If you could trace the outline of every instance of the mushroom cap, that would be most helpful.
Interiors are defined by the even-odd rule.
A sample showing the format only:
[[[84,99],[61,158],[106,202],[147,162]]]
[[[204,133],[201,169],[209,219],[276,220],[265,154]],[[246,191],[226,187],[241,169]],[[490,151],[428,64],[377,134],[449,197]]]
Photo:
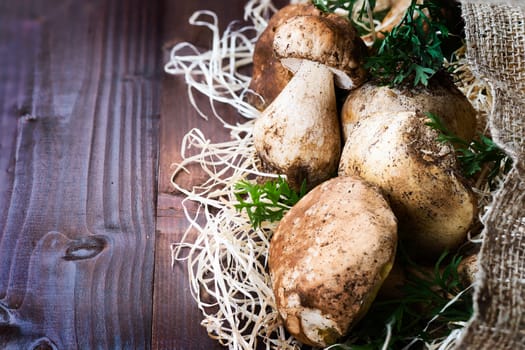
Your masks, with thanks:
[[[406,249],[413,257],[427,259],[438,257],[443,251],[455,249],[465,241],[468,231],[474,222],[477,215],[476,197],[460,174],[459,166],[452,147],[438,141],[438,132],[427,125],[428,117],[414,112],[389,113],[375,114],[358,121],[347,138],[341,157],[338,176],[349,175],[359,176],[382,189],[389,199],[391,206],[399,221],[399,235],[405,242]]]
[[[273,50],[273,45],[275,29],[289,19],[298,15],[320,15],[321,11],[312,4],[308,4],[291,4],[284,7],[274,14],[269,21],[266,28],[259,37],[254,47],[253,60],[253,71],[249,89],[255,93],[246,95],[246,100],[258,109],[263,110],[272,102],[288,83],[294,74],[284,67],[274,55]]]
[[[303,343],[315,346],[325,346],[330,345],[349,332],[350,328],[366,313],[378,290],[392,267],[397,244],[397,221],[387,202],[377,188],[356,177],[338,177],[327,181],[316,187],[298,202],[282,219],[271,240],[269,255],[269,268],[277,308],[289,332]]]
[[[335,14],[323,14],[318,16],[314,15],[297,16],[290,19],[276,29],[273,46],[276,57],[280,59],[282,64],[293,72],[297,71],[302,60],[308,60],[318,62],[330,68],[334,74],[337,85],[344,89],[352,89],[362,84],[366,77],[366,71],[363,67],[363,61],[367,51],[366,47],[356,30],[349,21]]]
[[[381,86],[374,82],[368,82],[350,92],[345,101],[341,113],[342,126],[344,140],[348,137],[351,129],[358,121],[372,115],[387,112],[393,114],[400,112],[431,113],[441,118],[449,130],[463,139],[470,140],[474,137],[476,129],[476,112],[469,101],[453,83],[444,78],[437,79],[433,78],[428,87],[397,87]]]

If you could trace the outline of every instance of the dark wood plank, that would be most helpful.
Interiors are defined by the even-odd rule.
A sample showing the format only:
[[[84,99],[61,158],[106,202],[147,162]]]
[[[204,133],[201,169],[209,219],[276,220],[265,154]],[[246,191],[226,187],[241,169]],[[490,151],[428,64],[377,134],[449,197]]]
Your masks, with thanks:
[[[224,139],[228,136],[224,130],[217,128],[218,124],[213,120],[206,121],[200,117],[189,103],[186,86],[182,78],[164,75],[162,82],[160,136],[160,154],[159,165],[156,244],[153,315],[153,349],[200,349],[204,350],[223,349],[219,344],[208,337],[205,330],[200,324],[202,316],[191,297],[186,267],[180,263],[172,267],[170,245],[180,240],[188,224],[183,216],[180,203],[183,197],[175,193],[170,183],[171,171],[171,164],[180,161],[180,147],[183,135],[195,126],[216,139]],[[209,9],[219,14],[223,29],[231,20],[241,18],[245,1],[240,0],[228,1],[216,1],[202,0],[189,2],[172,0],[166,2],[165,13],[174,15],[165,16],[163,35],[164,39],[165,57],[172,46],[181,41],[187,41],[204,48],[209,47],[209,36],[206,30],[188,25],[188,19],[195,10]],[[203,175],[197,172],[185,179],[188,185],[199,181]],[[206,107],[206,99],[198,97],[199,103]]]
[[[183,136],[192,128],[199,128],[208,135],[213,136],[214,140],[226,139],[228,135],[212,117],[208,122],[200,117],[188,101],[187,87],[183,78],[164,74],[162,82],[161,103],[160,148],[159,173],[159,193],[173,193],[173,189],[170,183],[171,165],[181,160],[180,153],[180,147]],[[215,12],[219,18],[219,24],[222,31],[231,21],[242,19],[243,15],[243,10],[246,0],[233,0],[223,1],[201,0],[187,1],[167,0],[164,12],[167,14],[164,19],[163,38],[164,57],[166,61],[170,50],[174,45],[180,42],[188,42],[203,50],[209,49],[211,42],[211,37],[208,30],[197,26],[191,26],[188,22],[189,17],[196,11],[206,9]],[[197,102],[205,112],[209,112],[208,100],[201,95],[196,94]],[[229,115],[223,113],[232,120],[239,119],[235,111],[231,110]],[[193,178],[188,178],[188,185],[195,182],[199,174],[195,173]],[[217,106],[220,112],[226,111],[225,107]]]
[[[182,195],[175,193],[170,181],[172,170],[171,165],[180,161],[180,149],[182,138],[191,128],[198,128],[213,141],[228,139],[228,134],[213,117],[207,121],[199,117],[188,101],[186,86],[182,78],[165,75],[162,82],[159,175],[155,268],[153,336],[153,347],[161,349],[223,349],[218,343],[208,338],[205,330],[200,324],[202,316],[191,296],[188,281],[186,265],[178,263],[172,266],[169,245],[180,241],[188,223],[181,212]],[[206,30],[189,26],[187,22],[189,17],[195,10],[208,9],[218,14],[220,25],[224,28],[230,21],[242,19],[245,0],[216,1],[202,0],[187,2],[172,0],[167,2],[165,13],[175,14],[175,20],[167,14],[164,24],[164,38],[165,58],[169,49],[175,44],[182,41],[190,42],[201,48],[209,48],[210,36]],[[179,178],[179,183],[189,186],[200,182],[205,175],[201,172],[196,171],[187,177]],[[240,121],[241,117],[235,112],[225,107],[217,106],[225,117]],[[197,95],[197,103],[204,109],[208,104],[207,99]],[[278,1],[282,5],[286,1]]]
[[[142,349],[151,347],[151,324],[154,245],[155,190],[158,114],[158,73],[160,69],[160,1],[123,0],[105,1],[17,1],[1,0],[0,5],[0,121],[1,129],[0,180],[0,348],[5,349]]]

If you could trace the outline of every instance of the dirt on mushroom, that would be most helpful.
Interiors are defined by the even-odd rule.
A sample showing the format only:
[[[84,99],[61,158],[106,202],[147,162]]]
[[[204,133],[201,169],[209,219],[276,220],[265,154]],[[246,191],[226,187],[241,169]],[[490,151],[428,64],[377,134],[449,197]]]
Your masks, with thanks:
[[[231,208],[235,200],[232,194],[232,187],[237,181],[259,177],[268,178],[283,173],[281,169],[270,167],[267,161],[262,168],[258,158],[254,155],[251,122],[244,125],[228,126],[236,140],[219,144],[211,143],[204,135],[193,129],[187,140],[188,148],[198,149],[202,153],[177,167],[180,171],[187,164],[198,162],[213,178],[201,187],[191,190],[192,199],[198,201],[203,207],[207,222],[205,227],[201,227],[200,223],[195,223],[195,227],[199,232],[198,243],[186,239],[180,246],[189,247],[194,255],[188,258],[188,270],[196,275],[192,279],[193,293],[199,297],[199,288],[205,289],[220,308],[216,314],[203,310],[205,317],[204,323],[212,336],[218,336],[221,342],[235,348],[252,349],[262,341],[269,347],[277,347],[281,349],[296,349],[298,343],[284,331],[282,323],[276,315],[272,293],[268,289],[265,266],[261,261],[266,262],[268,247],[268,238],[275,227],[272,223],[265,222],[257,229],[250,228],[247,219]],[[312,171],[309,164],[292,164],[290,174],[299,174],[297,178],[304,178]],[[214,257],[222,257],[230,263],[226,268],[220,262],[208,260]],[[322,335],[331,339],[338,335],[328,329]],[[185,248],[180,248],[174,256],[178,259],[185,259],[180,252]],[[219,279],[220,287],[215,290],[213,285]],[[208,300],[199,300],[199,306],[203,306]],[[283,130],[276,127],[274,133],[279,134]],[[198,271],[192,270],[197,264],[201,267]],[[263,170],[271,170],[274,174],[266,174]],[[234,299],[237,295],[251,297]],[[254,112],[249,118],[259,114]],[[223,171],[225,163],[228,171]],[[202,55],[212,57],[219,55]],[[268,150],[273,147],[265,145]],[[254,310],[249,308],[255,304]],[[214,276],[213,281],[208,276]]]
[[[289,331],[303,343],[315,346],[329,346],[347,334],[351,328],[366,312],[393,265],[397,243],[397,221],[387,202],[377,188],[356,177],[338,177],[320,184],[299,201],[282,219],[272,239],[269,254],[269,266],[277,307]]]
[[[404,86],[392,87],[383,85],[373,81],[367,82],[358,88],[351,91],[348,95],[342,108],[341,117],[345,139],[354,124],[358,121],[374,114],[388,112],[392,114],[409,111],[419,113],[431,113],[440,117],[451,131],[463,139],[470,140],[474,137],[476,129],[476,112],[467,98],[453,84],[450,77],[443,73],[430,80],[428,87],[420,86]]]
[[[429,121],[426,116],[413,112],[397,112],[393,113],[379,113],[363,118],[353,125],[343,150],[339,167],[339,175],[358,175],[367,181],[381,188],[388,197],[399,221],[400,237],[413,257],[429,259],[437,258],[443,251],[455,249],[465,241],[469,229],[475,221],[477,213],[477,201],[474,194],[463,178],[452,147],[438,141],[437,132],[425,124]]]
[[[291,4],[282,8],[272,16],[268,23],[267,27],[259,37],[254,47],[253,62],[253,72],[249,87],[250,93],[246,96],[246,100],[258,109],[263,110],[273,101],[289,82],[293,75],[288,69],[283,66],[278,58],[273,54],[273,44],[276,28],[289,19],[299,15],[319,15],[322,13],[312,4]]]
[[[306,16],[295,16],[276,28],[273,46],[277,57],[281,59],[282,64],[296,74],[285,88],[257,119],[254,126],[254,144],[265,170],[285,175],[293,188],[298,190],[304,180],[309,189],[335,175],[341,148],[340,139],[340,132],[333,81],[334,74],[340,85],[350,89],[361,84],[366,76],[361,64],[363,57],[363,43],[349,22],[335,15],[327,15],[319,16],[310,15]]]

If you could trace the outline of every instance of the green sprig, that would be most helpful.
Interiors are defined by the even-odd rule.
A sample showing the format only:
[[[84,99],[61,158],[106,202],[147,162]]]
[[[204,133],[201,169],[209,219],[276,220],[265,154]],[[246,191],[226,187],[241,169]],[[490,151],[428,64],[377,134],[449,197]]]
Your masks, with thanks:
[[[348,18],[354,25],[354,26],[358,31],[360,35],[369,34],[362,26],[357,24],[356,21],[363,21],[364,16],[367,15],[367,1],[351,0],[312,0],[312,3],[320,10],[324,12],[330,13],[334,13],[338,10],[345,10],[348,14]],[[376,4],[376,0],[368,0],[368,4],[370,11],[374,10]],[[354,17],[354,13],[358,13],[356,17]],[[358,4],[361,7],[357,8]]]
[[[417,4],[416,0],[412,0],[401,22],[393,28],[391,32],[385,34],[385,38],[378,43],[377,54],[368,58],[366,65],[372,75],[376,77],[380,82],[391,85],[400,85],[411,79],[414,86],[419,84],[427,86],[429,81],[443,66],[444,56],[442,49],[442,39],[448,37],[449,31],[443,20],[441,20],[440,9],[434,1],[426,1],[422,4]]]
[[[462,165],[463,174],[467,177],[473,177],[486,167],[488,168],[487,181],[492,190],[495,186],[495,180],[501,173],[505,174],[509,171],[512,165],[512,159],[488,137],[484,135],[479,135],[479,140],[467,141],[454,134],[447,128],[439,117],[431,113],[426,113],[426,116],[431,120],[425,124],[439,132],[438,141],[445,143],[451,143],[458,154],[458,159]]]
[[[364,319],[353,329],[347,342],[333,348],[343,350],[376,350],[383,347],[387,333],[386,325],[391,328],[391,332],[387,348],[392,349],[404,348],[410,344],[416,348],[423,342],[428,342],[448,335],[458,322],[464,322],[470,319],[473,311],[471,289],[463,283],[458,274],[458,267],[463,257],[458,256],[451,256],[447,252],[443,253],[431,271],[422,269],[408,258],[401,249],[400,259],[403,266],[408,266],[412,269],[406,269],[406,282],[401,291],[403,296],[399,299],[387,300],[375,300]],[[455,302],[450,301],[456,297]]]
[[[303,182],[299,192],[294,191],[284,179],[280,177],[274,181],[269,181],[263,184],[259,184],[246,181],[240,181],[235,186],[235,195],[238,202],[234,207],[239,211],[245,210],[251,223],[253,228],[259,228],[264,221],[275,222],[280,220],[283,216],[306,192],[306,182]]]

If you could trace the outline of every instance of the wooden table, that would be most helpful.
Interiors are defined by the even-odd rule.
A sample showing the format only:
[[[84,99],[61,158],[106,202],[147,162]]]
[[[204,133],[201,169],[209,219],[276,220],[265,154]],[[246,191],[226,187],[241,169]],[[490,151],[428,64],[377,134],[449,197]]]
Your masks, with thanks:
[[[171,265],[170,244],[179,240],[187,224],[180,210],[181,198],[169,184],[170,164],[179,160],[180,139],[193,126],[219,138],[227,137],[214,123],[199,119],[188,103],[185,86],[181,78],[164,75],[162,69],[169,49],[175,42],[188,41],[204,47],[209,45],[207,32],[188,26],[187,19],[194,10],[207,8],[218,12],[223,27],[232,19],[242,18],[244,1],[179,0],[53,0],[0,1],[0,349],[219,349],[218,345],[209,339],[200,325],[201,316],[190,297],[185,269]],[[195,174],[186,180],[190,183],[200,176]]]

